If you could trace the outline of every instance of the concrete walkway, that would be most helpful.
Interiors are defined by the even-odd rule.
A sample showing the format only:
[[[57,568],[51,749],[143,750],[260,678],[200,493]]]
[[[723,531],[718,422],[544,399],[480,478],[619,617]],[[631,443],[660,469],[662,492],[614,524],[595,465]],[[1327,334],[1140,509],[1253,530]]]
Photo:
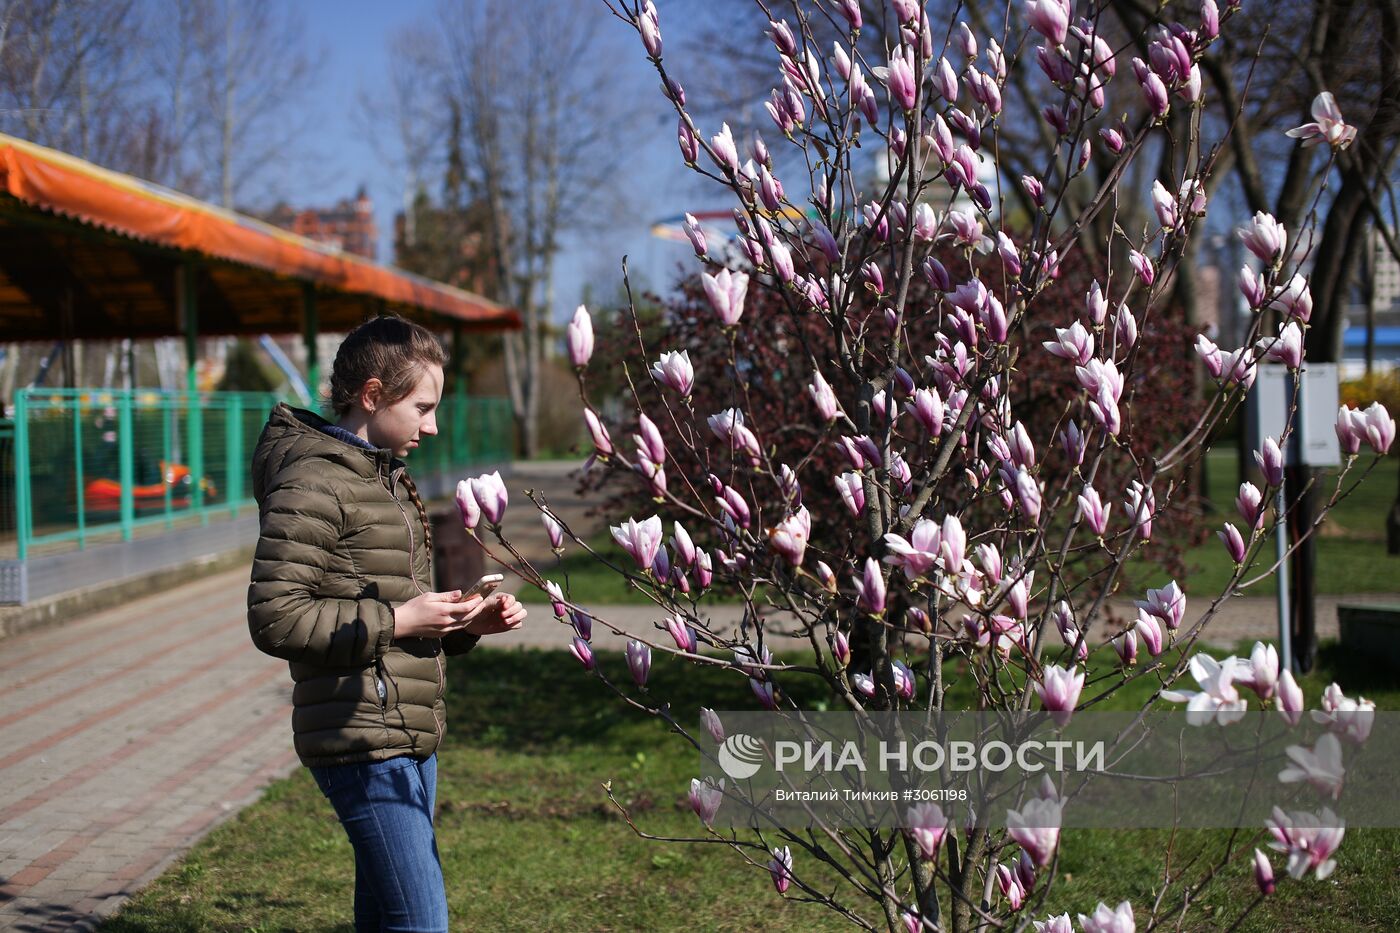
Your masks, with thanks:
[[[0,884],[0,930],[64,930],[87,928],[156,876],[219,822],[257,798],[264,786],[296,768],[290,733],[290,680],[284,663],[258,652],[247,637],[246,608],[247,567],[208,574],[176,588],[0,641]],[[1213,636],[1225,642],[1273,636],[1273,601],[1240,598],[1214,622]],[[536,606],[522,631],[492,638],[491,646],[566,647],[572,631],[553,620],[546,606]],[[658,614],[644,607],[596,607],[596,616],[633,631],[651,631]],[[565,502],[563,470],[518,471],[509,483],[513,495],[528,482],[555,483],[550,501]],[[1320,635],[1336,637],[1335,598],[1320,602]],[[522,507],[520,520],[534,523],[509,532],[542,543],[540,525]],[[601,647],[622,647],[599,622],[594,641]],[[735,610],[720,609],[714,621],[728,625],[738,621]],[[581,521],[584,503],[573,502],[568,518]]]

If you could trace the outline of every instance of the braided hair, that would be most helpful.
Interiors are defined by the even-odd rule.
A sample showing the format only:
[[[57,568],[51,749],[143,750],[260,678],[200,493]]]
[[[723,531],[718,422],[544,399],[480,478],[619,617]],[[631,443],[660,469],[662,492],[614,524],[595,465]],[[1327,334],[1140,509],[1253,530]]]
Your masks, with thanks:
[[[417,509],[424,531],[426,549],[431,561],[432,549],[432,536],[431,525],[426,508],[418,492],[415,484],[406,470],[400,476],[408,491],[410,499]]]

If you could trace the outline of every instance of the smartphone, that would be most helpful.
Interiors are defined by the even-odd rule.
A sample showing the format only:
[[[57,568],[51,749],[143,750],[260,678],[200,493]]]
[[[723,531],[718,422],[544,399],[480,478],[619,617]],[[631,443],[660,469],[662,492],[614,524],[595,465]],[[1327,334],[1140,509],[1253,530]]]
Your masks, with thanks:
[[[475,595],[487,596],[497,588],[504,579],[503,574],[495,573],[482,576],[479,580],[468,589],[463,591],[458,603]]]

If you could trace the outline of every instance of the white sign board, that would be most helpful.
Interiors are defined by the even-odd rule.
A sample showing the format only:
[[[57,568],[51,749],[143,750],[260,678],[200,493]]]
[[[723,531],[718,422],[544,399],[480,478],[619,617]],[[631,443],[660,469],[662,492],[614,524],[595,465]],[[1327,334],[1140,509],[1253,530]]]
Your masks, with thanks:
[[[1287,464],[1314,467],[1335,466],[1341,463],[1339,444],[1334,429],[1339,402],[1338,369],[1336,363],[1308,363],[1301,373],[1301,387],[1298,394],[1292,441],[1284,452]],[[1278,364],[1259,364],[1257,377],[1247,400],[1250,445],[1257,449],[1264,437],[1280,438],[1284,432],[1294,400],[1294,379],[1285,366]]]

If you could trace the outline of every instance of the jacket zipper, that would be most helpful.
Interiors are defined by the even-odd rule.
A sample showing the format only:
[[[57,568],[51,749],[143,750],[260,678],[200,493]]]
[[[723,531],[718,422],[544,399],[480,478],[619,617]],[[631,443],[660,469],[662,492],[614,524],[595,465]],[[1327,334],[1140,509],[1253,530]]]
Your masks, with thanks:
[[[394,470],[390,475],[390,493],[404,520],[408,532],[410,545],[409,552],[410,576],[416,589],[420,595],[425,592],[417,580],[414,558],[416,542],[411,523],[406,510],[396,493],[397,482],[400,470]],[[437,694],[433,708],[437,740],[441,744],[443,729],[443,723],[438,715],[436,700],[443,698],[445,683],[445,672],[442,660],[442,648],[440,643],[434,657],[438,671]]]

